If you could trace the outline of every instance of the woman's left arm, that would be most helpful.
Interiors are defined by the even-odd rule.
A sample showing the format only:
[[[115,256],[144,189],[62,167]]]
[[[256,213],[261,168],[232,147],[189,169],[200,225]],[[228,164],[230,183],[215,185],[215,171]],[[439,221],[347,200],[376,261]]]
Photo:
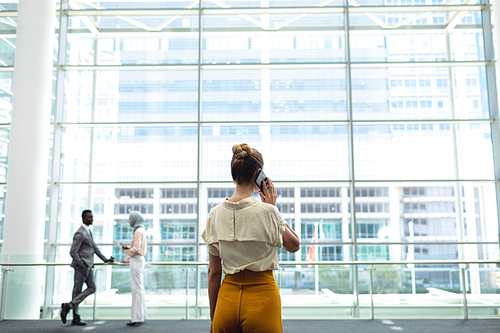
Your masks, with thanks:
[[[210,308],[210,317],[211,321],[210,326],[210,332],[212,332],[213,318],[217,301],[221,278],[222,276],[222,268],[221,261],[220,257],[209,254],[208,280],[208,292]]]

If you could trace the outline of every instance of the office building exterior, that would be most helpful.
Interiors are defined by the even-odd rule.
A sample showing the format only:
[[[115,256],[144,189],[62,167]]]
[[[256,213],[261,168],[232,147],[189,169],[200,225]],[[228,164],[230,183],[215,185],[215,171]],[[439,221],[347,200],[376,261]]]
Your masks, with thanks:
[[[179,301],[189,288],[190,316],[207,317],[206,265],[208,253],[200,237],[208,212],[234,191],[229,168],[232,144],[245,142],[263,152],[266,172],[278,188],[278,209],[302,238],[302,250],[292,255],[280,249],[281,269],[275,273],[283,293],[284,317],[296,317],[300,307],[303,317],[366,317],[371,280],[379,308],[402,309],[400,315],[431,317],[434,294],[461,293],[464,286],[477,303],[492,305],[476,315],[494,316],[500,278],[495,260],[499,260],[498,177],[498,111],[490,3],[486,1],[447,3],[438,0],[340,1],[215,1],[191,2],[63,1],[57,3],[54,55],[53,95],[45,226],[44,262],[69,263],[69,245],[81,222],[81,211],[88,208],[94,211],[93,234],[107,256],[125,259],[118,242],[127,243],[133,237],[127,221],[130,211],[140,211],[145,218],[149,245],[147,262],[166,262],[170,265],[146,267],[145,276],[148,305],[159,318],[170,308],[173,318],[182,317],[186,299]],[[3,197],[10,195],[6,192],[16,29],[17,3],[0,3],[8,13],[0,22],[4,31],[0,53],[6,69],[1,73],[3,130]],[[102,267],[98,273],[97,307],[104,317],[121,317],[130,287],[127,267]],[[46,267],[41,305],[45,317],[58,316],[53,305],[68,299],[72,286],[71,267]],[[450,300],[448,316],[461,316],[461,304]],[[404,263],[413,260],[425,262],[412,266]],[[405,298],[406,308],[394,299]]]

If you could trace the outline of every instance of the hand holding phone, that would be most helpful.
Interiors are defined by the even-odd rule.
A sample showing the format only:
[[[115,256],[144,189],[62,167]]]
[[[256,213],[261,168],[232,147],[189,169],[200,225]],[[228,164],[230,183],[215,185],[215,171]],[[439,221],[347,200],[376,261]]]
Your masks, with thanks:
[[[277,192],[275,187],[271,179],[267,178],[265,182],[266,186],[265,185],[262,189],[265,191],[260,191],[259,194],[263,203],[267,203],[272,205],[276,205],[277,196]]]
[[[261,197],[262,202],[267,203],[274,205],[276,205],[277,193],[276,189],[273,184],[270,178],[269,179],[261,169],[258,173],[255,181],[258,186],[260,191],[259,193]],[[265,186],[262,185],[265,184]]]
[[[266,185],[267,189],[269,189],[269,185],[267,181],[267,177],[263,171],[264,170],[260,169],[257,175],[255,182],[258,187],[259,187],[261,193],[263,193],[265,197],[265,194],[264,189],[262,183],[264,181]]]
[[[128,250],[129,248],[129,247],[120,242],[117,244],[123,248],[121,249]]]

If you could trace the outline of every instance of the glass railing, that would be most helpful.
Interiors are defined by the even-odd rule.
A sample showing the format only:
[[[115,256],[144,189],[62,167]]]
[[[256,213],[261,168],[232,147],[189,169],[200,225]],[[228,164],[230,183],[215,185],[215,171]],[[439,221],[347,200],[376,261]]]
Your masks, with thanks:
[[[477,260],[473,261],[451,260],[416,261],[314,262],[298,261],[280,262],[281,268],[275,271],[275,279],[281,289],[283,319],[414,318],[497,318],[500,305],[500,261]],[[149,262],[144,269],[144,281],[148,319],[178,319],[209,318],[209,306],[207,288],[207,262]],[[70,301],[73,284],[73,269],[66,263],[2,263],[0,319],[11,319],[8,309],[16,308],[20,299],[7,296],[11,287],[17,288],[25,282],[16,277],[16,271],[33,269],[44,275],[41,280],[45,281],[40,289],[41,318],[59,319],[60,303]],[[130,315],[131,294],[128,266],[123,264],[106,265],[97,263],[93,270],[97,287],[96,293],[88,297],[79,307],[83,319],[128,319]]]

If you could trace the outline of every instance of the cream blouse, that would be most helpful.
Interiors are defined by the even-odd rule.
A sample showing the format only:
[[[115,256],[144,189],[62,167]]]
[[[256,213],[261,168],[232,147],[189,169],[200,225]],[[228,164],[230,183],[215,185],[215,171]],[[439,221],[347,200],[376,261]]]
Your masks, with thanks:
[[[147,240],[144,228],[140,227],[134,231],[134,234],[129,249],[124,251],[129,257],[124,260],[125,262],[129,262],[130,261],[130,257],[138,255],[141,256],[145,256],[147,253]]]
[[[286,228],[286,223],[279,211],[274,205],[264,203],[252,196],[236,202],[226,200],[212,209],[207,219],[206,227],[202,235],[210,254],[220,257],[223,261],[223,270],[225,274],[233,274],[246,269],[253,271],[261,271],[277,269],[279,265],[277,248],[282,247],[283,241],[282,236]]]

